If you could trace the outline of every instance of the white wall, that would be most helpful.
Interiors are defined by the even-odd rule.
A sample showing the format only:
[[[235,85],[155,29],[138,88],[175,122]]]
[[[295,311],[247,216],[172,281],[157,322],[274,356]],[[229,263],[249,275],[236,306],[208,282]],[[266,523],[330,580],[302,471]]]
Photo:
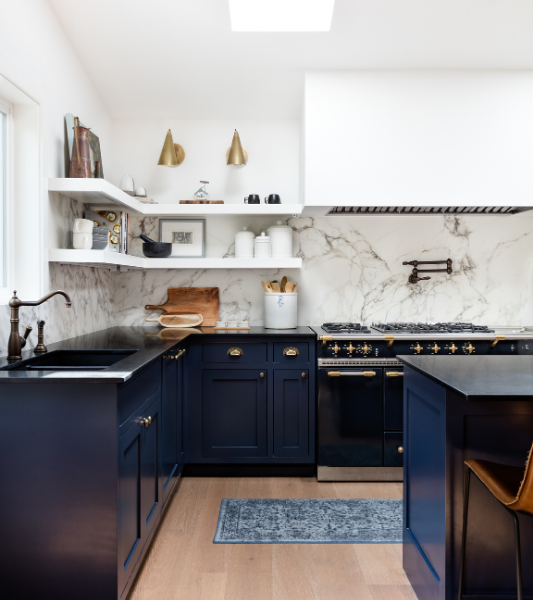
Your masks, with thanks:
[[[305,204],[312,205],[410,206],[414,205],[459,206],[533,205],[533,71],[483,72],[377,72],[308,72],[305,89]]]
[[[244,197],[252,193],[260,194],[262,199],[270,193],[279,193],[282,203],[298,203],[299,153],[299,125],[297,120],[191,120],[169,119],[129,119],[113,121],[113,183],[118,186],[123,175],[127,173],[133,177],[136,184],[146,188],[149,196],[160,203],[176,203],[180,200],[194,199],[193,194],[200,186],[200,179],[209,181],[208,191],[212,200],[222,200],[226,203],[242,204]],[[175,169],[157,165],[168,128],[172,130],[173,140],[184,148],[186,155],[185,161]],[[248,163],[245,168],[235,169],[227,167],[225,153],[230,146],[235,128],[239,131],[242,145],[249,151]]]
[[[42,284],[28,289],[29,284],[16,288],[22,299],[35,300],[36,291],[44,294],[50,289],[61,287],[72,295],[73,307],[67,315],[61,301],[55,299],[31,311],[23,310],[21,315],[22,325],[39,317],[47,321],[46,338],[49,342],[112,325],[111,280],[103,274],[83,269],[55,267],[49,270],[47,259],[47,248],[50,243],[56,244],[71,227],[72,219],[80,213],[78,207],[56,195],[48,195],[46,188],[48,177],[63,177],[65,173],[65,136],[64,114],[70,112],[80,116],[83,122],[91,127],[100,138],[106,175],[110,178],[112,167],[110,158],[111,140],[111,120],[97,93],[59,23],[53,10],[47,0],[0,0],[0,74],[12,82],[39,104],[40,139],[39,174],[33,168],[27,177],[37,178],[35,210],[27,210],[19,217],[34,223],[41,221],[41,239],[32,257],[41,267]],[[0,355],[5,354],[7,336],[9,332],[9,307],[0,305]],[[36,343],[36,331],[30,337],[30,347]]]

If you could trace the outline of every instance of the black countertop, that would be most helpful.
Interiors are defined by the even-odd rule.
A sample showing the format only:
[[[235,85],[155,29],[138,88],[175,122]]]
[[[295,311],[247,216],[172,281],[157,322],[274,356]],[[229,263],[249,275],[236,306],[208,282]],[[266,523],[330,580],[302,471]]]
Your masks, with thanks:
[[[274,330],[261,327],[253,327],[249,330],[232,331],[230,330],[216,331],[211,327],[180,329],[179,328],[143,327],[115,327],[84,335],[67,339],[53,344],[47,344],[48,354],[58,350],[114,350],[133,349],[138,350],[130,356],[102,370],[94,371],[44,371],[8,370],[22,362],[37,357],[33,353],[33,349],[23,351],[21,361],[8,361],[6,357],[0,357],[0,383],[57,382],[63,381],[123,383],[132,377],[140,370],[191,335],[207,335],[211,338],[240,335],[245,336],[264,335],[296,337],[315,335],[307,326],[289,330]]]
[[[492,399],[533,400],[533,356],[397,356],[400,361],[439,384],[462,395],[467,399]]]

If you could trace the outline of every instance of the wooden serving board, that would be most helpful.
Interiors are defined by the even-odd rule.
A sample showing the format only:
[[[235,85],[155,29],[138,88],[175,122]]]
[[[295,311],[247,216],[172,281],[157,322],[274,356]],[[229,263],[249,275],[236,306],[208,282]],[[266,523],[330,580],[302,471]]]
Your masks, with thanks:
[[[179,204],[224,204],[224,201],[218,200],[180,200]]]
[[[163,310],[165,314],[173,315],[194,314],[201,314],[203,317],[203,326],[214,326],[219,319],[219,288],[193,287],[189,288],[168,288],[168,299],[166,303],[162,305],[146,305],[145,310]]]

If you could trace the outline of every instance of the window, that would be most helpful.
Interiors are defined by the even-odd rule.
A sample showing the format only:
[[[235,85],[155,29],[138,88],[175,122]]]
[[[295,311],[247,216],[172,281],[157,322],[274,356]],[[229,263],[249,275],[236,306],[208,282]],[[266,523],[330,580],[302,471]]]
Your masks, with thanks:
[[[8,298],[10,281],[9,240],[11,234],[9,225],[11,214],[11,182],[10,171],[12,159],[12,105],[0,97],[0,300]]]

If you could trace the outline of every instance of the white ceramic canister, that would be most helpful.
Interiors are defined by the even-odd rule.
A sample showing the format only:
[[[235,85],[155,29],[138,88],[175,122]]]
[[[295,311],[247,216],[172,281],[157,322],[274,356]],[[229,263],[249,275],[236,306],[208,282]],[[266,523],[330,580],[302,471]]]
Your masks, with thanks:
[[[235,238],[235,258],[253,258],[254,254],[254,240],[255,236],[253,232],[247,230],[247,227],[244,227],[242,231],[236,233]]]
[[[77,218],[74,222],[73,233],[93,233],[94,224],[92,220]]]
[[[73,233],[73,249],[92,249],[93,243],[93,238],[92,233]]]
[[[282,221],[278,221],[277,224],[272,226],[267,229],[267,233],[271,241],[271,256],[277,258],[293,258],[293,231],[291,227],[287,225],[283,225]]]
[[[293,329],[297,328],[297,293],[264,293],[264,300],[265,328],[272,329]]]
[[[271,258],[271,246],[270,237],[265,234],[265,232],[262,232],[261,235],[255,238],[255,258]]]

